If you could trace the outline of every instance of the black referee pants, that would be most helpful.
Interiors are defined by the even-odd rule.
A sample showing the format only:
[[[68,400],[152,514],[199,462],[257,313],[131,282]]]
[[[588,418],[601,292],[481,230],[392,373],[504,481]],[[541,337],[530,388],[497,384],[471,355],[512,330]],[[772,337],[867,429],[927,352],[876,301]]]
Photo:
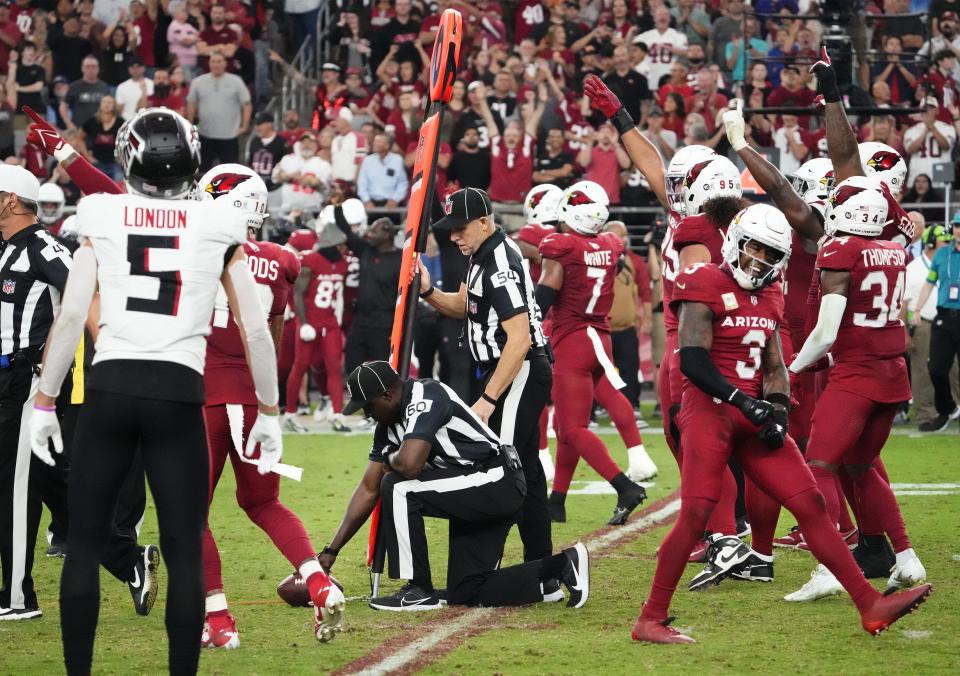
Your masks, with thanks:
[[[70,516],[68,547],[61,580],[60,603],[65,662],[68,674],[89,674],[99,609],[99,564],[107,548],[118,494],[139,449],[156,507],[160,533],[160,544],[168,576],[165,620],[169,641],[169,670],[171,674],[196,674],[204,615],[204,593],[201,545],[207,506],[208,480],[208,459],[201,405],[143,398],[88,389],[78,423],[72,460],[68,497]]]
[[[931,327],[928,369],[934,391],[935,408],[938,414],[948,416],[953,413],[957,405],[951,394],[950,377],[951,369],[956,360],[960,359],[960,311],[938,308],[938,314]]]
[[[517,519],[523,500],[522,482],[509,470],[500,465],[484,470],[461,468],[439,469],[425,468],[416,479],[407,479],[397,472],[388,472],[381,481],[382,526],[387,538],[389,574],[392,579],[405,579],[428,591],[434,590],[423,518],[427,516],[449,519],[449,550],[447,576],[448,603],[461,605],[502,606],[521,605],[541,601],[540,562],[536,561],[498,570],[507,534]]]
[[[635,410],[639,408],[640,393],[639,372],[640,365],[639,354],[639,340],[636,327],[630,327],[626,329],[611,332],[611,337],[613,361],[616,365],[620,376],[626,384],[625,388],[621,390]]]
[[[33,457],[30,445],[28,425],[38,387],[39,378],[34,375],[29,361],[20,356],[8,368],[0,369],[0,567],[2,571],[2,586],[0,590],[0,608],[32,609],[39,607],[32,579],[32,568],[42,506],[32,475],[34,470],[43,463]]]
[[[372,327],[359,325],[356,316],[345,341],[345,367],[348,374],[365,361],[378,360],[385,360],[389,359],[391,325],[379,327]]]
[[[546,355],[538,355],[524,361],[516,378],[498,400],[495,410],[489,421],[490,428],[498,434],[502,444],[514,446],[519,454],[526,480],[527,492],[518,524],[518,528],[524,547],[524,561],[534,561],[552,554],[551,522],[547,502],[546,479],[538,454],[540,448],[539,427],[540,416],[550,397],[552,386],[552,368]],[[479,399],[493,371],[492,367],[477,383],[471,403]]]

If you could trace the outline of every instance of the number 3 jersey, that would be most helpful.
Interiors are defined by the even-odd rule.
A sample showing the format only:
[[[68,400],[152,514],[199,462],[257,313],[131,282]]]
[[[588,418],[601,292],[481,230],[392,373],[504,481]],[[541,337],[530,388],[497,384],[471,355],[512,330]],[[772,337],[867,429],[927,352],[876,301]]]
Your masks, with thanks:
[[[744,290],[730,275],[715,264],[696,264],[683,269],[676,278],[671,305],[679,318],[682,302],[701,303],[708,306],[714,315],[712,326],[713,334],[710,355],[719,372],[735,387],[751,397],[759,397],[762,392],[762,357],[767,345],[783,321],[784,297],[780,282],[766,286],[754,293]],[[684,376],[683,385],[684,390],[694,386]]]
[[[899,243],[849,236],[835,238],[827,242],[818,252],[816,269],[850,272],[848,299],[837,336],[831,351],[836,364],[830,371],[828,387],[857,393],[879,402],[901,402],[911,397],[904,357],[905,333],[900,313],[905,284],[906,252]]]
[[[542,257],[555,260],[562,265],[564,272],[564,282],[549,312],[552,321],[551,340],[555,345],[569,334],[590,326],[609,333],[609,316],[613,301],[613,289],[619,259],[624,249],[621,239],[613,233],[601,233],[594,238],[576,233],[551,233],[544,238],[539,246]]]
[[[226,255],[232,247],[243,244],[246,238],[246,217],[230,205],[209,201],[147,199],[141,196],[96,194],[85,198],[78,204],[77,217],[79,235],[91,241],[97,259],[100,300],[100,330],[93,365],[112,360],[162,361],[180,364],[202,375],[204,367],[207,335]]]
[[[206,362],[204,381],[207,405],[232,404],[257,404],[254,387],[246,359],[243,341],[236,319],[229,307],[225,291],[220,284],[216,298],[207,345]],[[272,242],[257,242],[248,240],[243,245],[247,263],[257,284],[263,308],[269,318],[284,314],[288,293],[300,272],[300,262],[296,253]]]

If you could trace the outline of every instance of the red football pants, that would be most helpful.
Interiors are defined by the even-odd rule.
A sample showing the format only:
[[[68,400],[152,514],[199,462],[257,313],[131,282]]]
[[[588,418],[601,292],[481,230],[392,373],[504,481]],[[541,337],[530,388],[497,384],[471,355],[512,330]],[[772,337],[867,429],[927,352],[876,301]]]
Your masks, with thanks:
[[[598,436],[588,428],[594,398],[599,384],[608,373],[619,382],[611,357],[611,342],[609,334],[599,332],[592,326],[563,337],[555,347],[555,359],[552,397],[554,404],[554,419],[558,439],[555,475],[553,485],[553,492],[567,493],[579,457],[583,457],[599,475],[609,482],[621,471]],[[616,393],[626,401],[622,394]]]
[[[297,516],[279,501],[279,475],[271,472],[266,475],[259,475],[256,463],[244,462],[235,451],[225,405],[203,407],[210,467],[209,484],[209,500],[211,502],[228,455],[232,464],[236,480],[236,500],[249,518],[267,534],[281,553],[295,567],[316,555],[304,526]],[[203,563],[205,588],[208,593],[223,588],[220,556],[208,522],[203,533]],[[243,405],[243,428],[241,442],[245,442],[257,416],[257,405]]]
[[[299,386],[304,375],[318,357],[322,359],[326,376],[327,393],[330,397],[334,413],[340,413],[343,407],[343,378],[342,374],[343,340],[339,325],[317,326],[317,336],[314,341],[306,342],[297,337],[296,342],[295,359],[286,384],[286,413],[295,413],[297,409]]]
[[[826,511],[824,500],[795,443],[788,435],[783,448],[771,450],[758,439],[758,430],[738,411],[727,404],[718,404],[698,389],[688,389],[684,394],[679,421],[684,441],[685,458],[681,471],[681,507],[678,519],[660,547],[656,569],[650,594],[642,610],[643,617],[659,620],[666,619],[669,604],[693,547],[700,538],[720,495],[723,474],[732,455],[736,456],[745,474],[760,489],[785,506],[795,515],[805,533],[812,552],[843,584],[860,611],[870,606],[880,595],[864,578]]]
[[[840,517],[841,503],[835,487],[836,476],[842,466],[853,487],[855,500],[854,509],[858,516],[862,532],[866,535],[888,534],[896,552],[909,548],[910,543],[899,507],[889,483],[874,465],[891,431],[894,418],[899,408],[899,403],[880,403],[850,392],[831,389],[828,384],[819,399],[814,413],[810,441],[805,455],[827,501],[828,510],[835,524]]]

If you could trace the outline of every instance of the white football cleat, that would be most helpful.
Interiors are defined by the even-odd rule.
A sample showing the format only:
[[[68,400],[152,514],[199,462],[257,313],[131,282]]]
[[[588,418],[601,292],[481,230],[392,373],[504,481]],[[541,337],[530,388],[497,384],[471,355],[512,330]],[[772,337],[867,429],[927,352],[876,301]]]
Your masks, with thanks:
[[[823,564],[819,564],[811,575],[811,579],[798,590],[785,596],[784,600],[792,602],[806,602],[813,601],[830,596],[839,594],[845,591],[843,587],[833,574]]]
[[[897,554],[898,561],[893,567],[889,578],[887,584],[888,591],[913,587],[925,581],[926,577],[926,572],[924,567],[912,548],[903,552]],[[905,558],[904,563],[899,561],[900,558]]]
[[[293,433],[300,434],[307,433],[308,429],[302,424],[296,420],[294,416],[287,415],[283,422],[283,431]]]
[[[336,634],[343,630],[343,625],[345,605],[345,599],[343,594],[337,586],[331,583],[328,587],[323,589],[315,602],[315,637],[322,643],[328,642],[334,638]]]
[[[629,467],[627,475],[630,479],[636,482],[646,481],[656,477],[658,470],[655,464],[650,457],[642,444],[628,449]]]
[[[328,397],[322,397],[313,413],[313,419],[315,422],[322,423],[328,421],[332,415],[332,406]]]
[[[545,475],[546,482],[552,482],[555,475],[555,469],[552,457],[549,448],[544,448],[539,451],[539,459]]]

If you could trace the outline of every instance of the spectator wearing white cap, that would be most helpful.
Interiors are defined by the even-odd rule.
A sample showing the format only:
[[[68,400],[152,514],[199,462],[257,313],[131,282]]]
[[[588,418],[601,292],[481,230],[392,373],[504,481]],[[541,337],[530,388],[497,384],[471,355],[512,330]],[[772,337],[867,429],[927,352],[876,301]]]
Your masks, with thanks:
[[[331,145],[332,179],[346,181],[352,183],[356,181],[359,167],[367,153],[366,143],[363,135],[352,128],[353,114],[349,108],[341,107],[331,125],[336,133]]]
[[[274,183],[282,184],[281,193],[281,212],[287,214],[294,210],[300,210],[318,213],[329,191],[332,169],[330,164],[317,155],[317,138],[312,132],[306,131],[300,136],[293,152],[283,157],[273,170],[272,179]]]
[[[937,99],[931,96],[925,98],[923,102],[924,111],[921,115],[921,121],[906,130],[903,139],[906,152],[909,157],[908,165],[909,169],[908,187],[912,186],[915,179],[919,174],[934,175],[934,165],[950,161],[951,154],[957,140],[957,134],[953,126],[937,119],[940,109]]]

